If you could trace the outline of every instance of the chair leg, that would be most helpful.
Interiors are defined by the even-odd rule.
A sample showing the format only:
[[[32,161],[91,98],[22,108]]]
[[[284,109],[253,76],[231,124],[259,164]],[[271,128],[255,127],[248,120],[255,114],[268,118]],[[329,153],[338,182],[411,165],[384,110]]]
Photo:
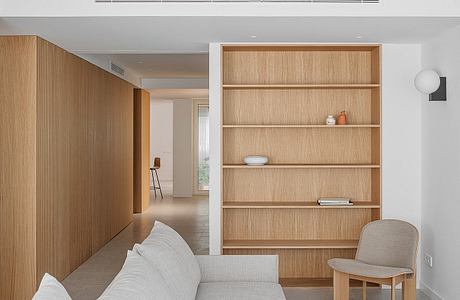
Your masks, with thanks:
[[[154,171],[152,169],[151,171],[152,179],[153,187],[155,198],[155,200],[157,196],[156,191],[156,187],[154,175]]]
[[[158,185],[160,192],[162,200],[163,198],[163,196],[161,186],[159,179],[159,178],[156,168],[155,170],[156,177],[157,179]]]
[[[410,277],[406,276],[403,282],[402,287],[402,299],[405,300],[416,300],[416,275],[414,274]]]
[[[396,300],[396,288],[395,279],[393,276],[391,286],[391,300]]]
[[[362,290],[362,300],[366,300],[367,288],[367,282],[365,281],[363,281]]]
[[[334,270],[333,281],[334,296],[333,300],[349,300],[349,275],[345,273],[344,273]]]

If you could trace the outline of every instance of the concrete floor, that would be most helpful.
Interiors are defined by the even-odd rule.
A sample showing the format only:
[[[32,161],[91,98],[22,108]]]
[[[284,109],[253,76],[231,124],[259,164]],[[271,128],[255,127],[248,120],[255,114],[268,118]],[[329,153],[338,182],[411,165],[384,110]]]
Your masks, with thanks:
[[[209,236],[208,219],[208,198],[204,196],[197,196],[190,198],[172,198],[171,185],[166,181],[163,185],[165,199],[155,199],[151,191],[151,206],[148,211],[143,214],[136,214],[132,223],[100,250],[65,279],[63,283],[73,300],[92,300],[99,297],[121,268],[126,256],[127,250],[131,249],[135,243],[141,243],[150,232],[153,225],[154,220],[159,220],[171,226],[181,234],[196,254],[208,254],[209,250],[208,245]],[[332,299],[332,288],[305,288],[293,287],[284,289],[287,300],[315,300]],[[368,300],[390,299],[389,290],[383,290],[371,287],[368,291]],[[350,300],[361,299],[361,290],[355,288],[350,291]],[[417,300],[430,300],[427,296],[419,292],[417,296]],[[398,292],[398,300],[401,297]]]

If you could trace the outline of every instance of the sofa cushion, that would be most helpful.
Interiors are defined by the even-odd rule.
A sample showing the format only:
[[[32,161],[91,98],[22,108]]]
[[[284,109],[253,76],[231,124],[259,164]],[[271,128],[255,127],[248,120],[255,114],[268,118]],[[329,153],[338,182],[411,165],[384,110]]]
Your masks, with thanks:
[[[99,300],[154,300],[161,299],[170,300],[174,299],[171,295],[165,281],[160,273],[147,259],[132,251],[128,251],[127,257],[121,270],[99,298]]]
[[[282,289],[279,284],[264,282],[211,282],[207,283],[201,283],[199,286],[196,299],[199,300],[239,300],[243,299],[248,300],[286,300]]]
[[[38,290],[34,296],[33,296],[32,300],[71,300],[71,298],[61,283],[55,278],[46,272],[43,277]]]
[[[152,262],[154,266],[158,268],[166,282],[175,299],[186,300],[191,299],[195,299],[197,289],[201,279],[200,269],[197,261],[193,253],[190,248],[180,235],[171,228],[160,222],[156,222],[151,233],[144,241],[141,245],[135,245],[134,248],[138,253]]]

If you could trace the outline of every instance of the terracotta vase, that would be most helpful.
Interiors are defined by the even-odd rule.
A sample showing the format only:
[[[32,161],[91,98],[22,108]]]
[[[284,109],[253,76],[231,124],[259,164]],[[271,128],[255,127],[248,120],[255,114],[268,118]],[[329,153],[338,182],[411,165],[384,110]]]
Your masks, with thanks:
[[[343,110],[337,118],[337,124],[340,125],[346,125],[347,123],[347,116],[345,110],[344,112]]]

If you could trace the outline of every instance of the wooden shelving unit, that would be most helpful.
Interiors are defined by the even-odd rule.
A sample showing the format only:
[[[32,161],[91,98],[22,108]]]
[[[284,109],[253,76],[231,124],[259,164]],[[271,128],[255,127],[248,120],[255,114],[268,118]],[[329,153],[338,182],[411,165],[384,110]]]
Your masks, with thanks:
[[[356,249],[358,244],[358,240],[224,240],[223,248],[226,249]]]
[[[244,201],[233,201],[231,202],[224,202],[222,207],[225,209],[235,209],[246,208],[257,209],[255,208],[264,209],[288,209],[292,208],[303,209],[379,209],[380,205],[377,203],[375,204],[370,201],[357,202],[352,205],[344,206],[330,206],[324,205],[322,206],[313,201],[307,201],[303,202],[299,201],[293,202],[280,201],[280,202],[271,201],[267,202],[259,201],[248,202]]]
[[[297,124],[299,125],[224,125],[221,127],[226,128],[326,128],[330,129],[345,128],[380,128],[380,125],[373,124],[361,125],[363,124],[351,125],[303,125]]]
[[[225,85],[225,84],[221,86],[225,89],[283,89],[287,88],[291,89],[295,88],[296,89],[355,89],[357,88],[362,89],[366,89],[379,88],[381,84],[249,84],[245,85],[246,84]]]
[[[361,229],[366,223],[381,218],[381,176],[380,141],[381,121],[380,45],[223,45],[222,50],[222,239],[222,254],[277,254],[280,258],[280,282],[286,286],[330,286],[332,273],[326,262],[330,257],[354,258]],[[316,200],[321,197],[345,197],[353,199],[354,205],[335,207],[317,205]],[[327,115],[337,114],[343,110],[347,111],[348,125],[324,126]],[[270,159],[266,166],[249,166],[242,164],[246,155],[264,155]]]
[[[365,165],[351,165],[353,164],[347,165],[346,164],[340,165],[331,165],[327,164],[321,165],[297,164],[279,164],[255,165],[232,164],[230,165],[223,165],[224,169],[279,169],[365,169],[380,168],[380,165],[371,165],[373,164]]]

